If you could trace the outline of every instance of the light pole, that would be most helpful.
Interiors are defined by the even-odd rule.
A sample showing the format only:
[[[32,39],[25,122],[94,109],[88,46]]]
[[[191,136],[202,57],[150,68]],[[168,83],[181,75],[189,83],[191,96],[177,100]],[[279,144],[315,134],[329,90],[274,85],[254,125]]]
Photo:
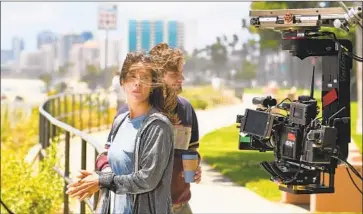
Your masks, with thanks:
[[[106,27],[105,32],[105,60],[104,58],[105,64],[105,70],[107,70],[107,64],[108,50],[108,30]]]

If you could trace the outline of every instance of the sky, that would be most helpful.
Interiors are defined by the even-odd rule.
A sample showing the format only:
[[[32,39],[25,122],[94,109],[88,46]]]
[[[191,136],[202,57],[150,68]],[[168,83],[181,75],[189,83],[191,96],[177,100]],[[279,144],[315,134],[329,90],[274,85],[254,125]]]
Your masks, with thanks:
[[[227,35],[230,40],[233,34],[238,34],[241,40],[246,40],[251,37],[246,30],[241,28],[241,18],[248,18],[250,2],[114,2],[118,7],[118,29],[114,31],[109,32],[109,39],[121,39],[123,48],[126,52],[127,40],[127,24],[129,19],[146,20],[155,19],[184,21],[185,25],[185,47],[187,51],[192,51],[195,47],[202,48],[214,42],[217,36]],[[104,39],[105,32],[97,30],[97,18],[99,2],[2,2],[1,7],[1,49],[11,49],[11,39],[15,36],[23,38],[25,45],[25,51],[36,51],[36,39],[37,33],[45,30],[49,30],[60,34],[73,32],[77,33],[85,31],[92,31],[97,39]]]

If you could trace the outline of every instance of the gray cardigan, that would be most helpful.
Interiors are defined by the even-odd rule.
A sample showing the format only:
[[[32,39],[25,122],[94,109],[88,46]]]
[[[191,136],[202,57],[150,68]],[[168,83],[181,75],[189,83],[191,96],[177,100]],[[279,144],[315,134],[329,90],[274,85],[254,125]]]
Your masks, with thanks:
[[[134,199],[133,213],[148,214],[167,214],[172,213],[171,188],[171,183],[173,164],[174,141],[172,124],[165,116],[159,113],[156,109],[152,108],[137,133],[134,155],[135,159],[135,164],[134,173],[127,175],[116,175],[112,172],[98,172],[100,188],[107,188],[119,194],[132,194]],[[114,137],[117,129],[122,122],[129,114],[129,112],[120,115],[115,118],[115,122],[111,131]]]

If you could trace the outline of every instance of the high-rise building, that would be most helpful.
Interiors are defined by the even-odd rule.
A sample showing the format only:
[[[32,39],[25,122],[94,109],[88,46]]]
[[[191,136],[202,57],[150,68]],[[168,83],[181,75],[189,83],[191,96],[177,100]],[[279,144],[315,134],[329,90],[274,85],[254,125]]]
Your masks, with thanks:
[[[158,20],[154,21],[146,20],[130,20],[129,23],[128,36],[129,46],[128,51],[143,51],[147,52],[154,46],[162,42],[165,42],[169,44],[169,46],[175,48],[175,47],[182,48],[184,45],[184,23],[177,21],[166,21]]]
[[[69,69],[70,72],[69,76],[73,78],[72,79],[76,80],[80,80],[82,76],[86,74],[87,72],[87,66],[93,65],[98,67],[100,62],[100,51],[99,42],[93,40],[89,40],[83,44],[77,44],[73,45],[71,51],[70,49],[69,57],[69,61],[71,65]]]
[[[37,36],[37,48],[40,49],[42,45],[55,43],[57,39],[57,37],[55,33],[48,31],[44,31],[40,33]]]
[[[130,20],[129,23],[129,51],[134,51],[138,49],[137,44],[139,39],[138,36],[138,32],[140,32],[138,25],[138,21],[134,20]]]
[[[21,70],[24,69],[34,69],[32,68],[38,69],[38,74],[41,74],[43,71],[44,59],[42,51],[37,51],[33,52],[22,52],[20,56],[19,65]]]
[[[15,36],[12,40],[12,46],[13,58],[15,66],[17,72],[20,72],[19,66],[20,62],[21,54],[23,52],[24,48],[24,43],[23,39],[16,37]]]
[[[9,62],[14,60],[13,51],[11,50],[1,50],[1,64],[5,64]]]
[[[58,68],[55,63],[57,51],[57,47],[56,43],[53,43],[49,44],[44,44],[40,46],[40,51],[42,52],[43,56],[43,65],[42,65],[44,72],[48,73],[52,73],[52,72],[57,70]]]
[[[83,43],[83,39],[80,35],[76,34],[67,34],[60,36],[60,37],[57,43],[57,56],[58,66],[62,66],[66,65],[69,61],[69,53],[71,49],[74,44],[78,44]]]
[[[86,42],[93,39],[93,33],[88,31],[84,32],[83,31],[80,35],[84,43],[85,42]]]

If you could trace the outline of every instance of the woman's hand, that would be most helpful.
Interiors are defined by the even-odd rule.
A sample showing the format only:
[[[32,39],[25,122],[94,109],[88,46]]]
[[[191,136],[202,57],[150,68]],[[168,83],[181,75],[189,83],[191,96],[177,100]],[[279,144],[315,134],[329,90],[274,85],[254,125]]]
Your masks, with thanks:
[[[99,191],[99,175],[94,172],[90,172],[85,170],[81,170],[81,174],[76,177],[81,179],[80,180],[67,186],[68,188],[66,194],[69,194],[71,198],[75,197],[79,197],[79,200],[83,200],[91,196],[96,192]]]

